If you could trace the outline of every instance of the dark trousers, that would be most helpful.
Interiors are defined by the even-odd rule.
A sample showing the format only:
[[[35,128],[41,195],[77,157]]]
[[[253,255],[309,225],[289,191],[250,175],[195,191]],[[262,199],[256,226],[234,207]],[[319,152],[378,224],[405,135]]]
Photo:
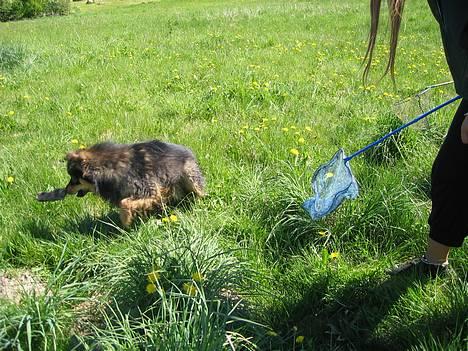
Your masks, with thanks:
[[[429,218],[430,232],[429,237],[441,244],[451,247],[461,247],[468,230],[468,145],[462,144],[460,129],[464,118],[464,113],[468,113],[468,99],[463,99],[454,117],[446,137],[432,166],[431,188],[432,210]]]

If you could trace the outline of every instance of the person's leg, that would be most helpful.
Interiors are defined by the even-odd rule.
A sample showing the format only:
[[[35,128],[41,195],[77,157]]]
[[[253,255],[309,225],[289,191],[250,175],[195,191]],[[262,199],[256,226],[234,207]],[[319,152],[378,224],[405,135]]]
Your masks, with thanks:
[[[468,145],[463,143],[461,139],[461,126],[465,118],[464,114],[468,111],[468,100],[463,99],[456,112],[446,137],[433,164],[431,178],[431,190],[432,210],[429,218],[430,230],[426,256],[430,263],[446,263],[450,248],[461,246],[468,231]]]
[[[431,191],[432,209],[429,219],[430,231],[426,251],[424,256],[399,264],[389,271],[390,274],[397,274],[404,271],[415,270],[421,274],[435,276],[446,271],[448,266],[448,256],[451,248],[461,246],[468,231],[468,144],[463,144],[461,140],[461,125],[464,119],[464,113],[468,112],[468,100],[463,99],[454,117],[446,137],[433,164],[431,178]]]
[[[427,259],[428,263],[435,264],[441,264],[439,265],[446,264],[448,261],[448,257],[450,249],[450,247],[439,243],[433,239],[429,238],[426,252],[424,256]]]

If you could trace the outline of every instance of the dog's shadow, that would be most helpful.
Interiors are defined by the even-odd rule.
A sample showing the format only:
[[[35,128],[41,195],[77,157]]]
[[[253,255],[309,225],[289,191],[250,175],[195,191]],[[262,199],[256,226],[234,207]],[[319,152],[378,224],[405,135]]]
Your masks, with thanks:
[[[134,226],[125,229],[121,224],[118,211],[112,211],[112,210],[105,215],[98,217],[92,216],[88,214],[80,218],[77,218],[66,223],[63,229],[68,232],[79,233],[77,234],[91,236],[97,239],[102,238],[109,238],[114,237],[126,231],[131,230]]]
[[[87,214],[79,217],[67,218],[64,223],[50,224],[43,221],[29,219],[24,221],[21,225],[23,231],[29,233],[32,237],[46,241],[56,241],[58,236],[63,232],[88,236],[98,239],[112,238],[122,234],[138,230],[139,227],[150,221],[160,220],[165,217],[174,212],[175,208],[179,212],[186,213],[192,210],[195,202],[193,198],[187,197],[177,204],[166,207],[164,212],[160,212],[154,213],[146,217],[136,217],[132,224],[128,228],[123,227],[121,223],[118,209],[112,209],[107,213],[98,217]]]
[[[176,209],[177,211],[182,213],[189,212],[193,209],[194,203],[194,199],[188,197],[176,204],[167,206],[163,212],[158,211],[145,217],[136,217],[132,224],[128,228],[123,227],[120,220],[119,211],[115,209],[103,216],[97,217],[87,215],[78,220],[73,220],[66,224],[64,230],[71,232],[76,232],[82,235],[89,235],[95,238],[108,238],[117,236],[122,233],[135,231],[142,225],[150,221],[160,220],[165,217],[166,217]]]
[[[90,215],[68,220],[63,224],[52,225],[35,220],[26,220],[21,225],[22,230],[27,233],[32,237],[38,239],[51,242],[56,241],[60,234],[64,232],[72,234],[77,234],[91,236],[96,239],[113,237],[121,233],[125,230],[131,230],[132,227],[125,229],[121,226],[118,213],[115,211],[111,211],[107,214],[97,218]]]
[[[56,241],[56,232],[52,226],[42,222],[35,220],[29,219],[21,223],[20,227],[23,232],[28,233],[33,237],[45,241]]]

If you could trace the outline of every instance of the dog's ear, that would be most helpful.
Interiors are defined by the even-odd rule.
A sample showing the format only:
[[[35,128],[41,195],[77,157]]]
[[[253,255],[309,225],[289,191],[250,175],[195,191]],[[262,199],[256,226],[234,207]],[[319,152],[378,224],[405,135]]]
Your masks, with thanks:
[[[67,154],[65,158],[66,161],[81,161],[83,159],[79,151],[74,151],[67,153]]]

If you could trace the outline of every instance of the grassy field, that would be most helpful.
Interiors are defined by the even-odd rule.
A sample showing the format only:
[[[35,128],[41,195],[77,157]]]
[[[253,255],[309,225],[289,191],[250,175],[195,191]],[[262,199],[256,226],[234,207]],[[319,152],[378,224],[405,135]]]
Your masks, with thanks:
[[[326,219],[313,222],[300,204],[311,195],[310,180],[313,172],[341,147],[350,154],[406,120],[395,104],[426,86],[450,80],[436,24],[425,2],[407,2],[397,61],[396,89],[388,78],[379,81],[387,56],[385,34],[379,43],[372,79],[366,87],[361,83],[362,58],[365,51],[369,19],[367,1],[333,1],[223,0],[213,1],[106,1],[91,5],[73,3],[71,15],[0,24],[0,278],[6,292],[0,305],[0,349],[23,350],[247,350],[466,350],[468,306],[466,246],[451,252],[451,264],[456,274],[428,281],[415,276],[389,277],[384,271],[403,259],[422,253],[427,238],[431,165],[456,106],[450,106],[385,144],[351,161],[361,189],[358,199],[346,202]],[[209,196],[188,208],[173,208],[161,217],[141,221],[128,231],[119,227],[117,210],[92,195],[50,203],[35,202],[37,192],[66,185],[65,152],[106,140],[127,143],[155,138],[186,145],[195,152],[207,178]],[[427,109],[453,95],[453,86],[430,90],[422,102]],[[416,113],[418,102],[413,99],[404,105],[403,113]],[[28,282],[25,291],[16,287],[18,279]]]

